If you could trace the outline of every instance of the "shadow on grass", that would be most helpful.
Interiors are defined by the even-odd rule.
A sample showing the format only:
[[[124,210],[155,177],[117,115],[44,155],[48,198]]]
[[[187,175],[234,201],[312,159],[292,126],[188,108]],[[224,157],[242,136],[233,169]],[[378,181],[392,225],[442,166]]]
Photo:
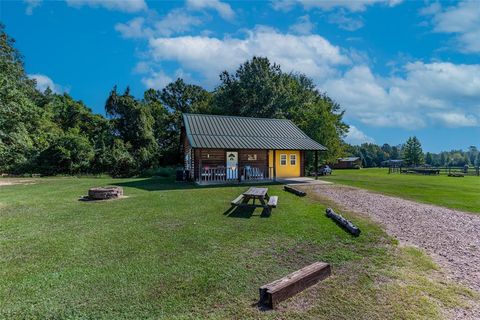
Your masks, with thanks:
[[[254,214],[257,208],[248,206],[231,206],[230,208],[226,210],[223,214],[229,217],[234,218],[242,218],[249,219],[253,216],[258,216],[264,218],[268,218],[270,215],[267,209],[262,209],[262,211],[260,215],[258,215]]]
[[[151,178],[137,179],[132,181],[118,182],[114,182],[111,184],[118,186],[135,188],[150,191],[175,190],[202,189],[211,188],[238,187],[242,186],[246,187],[250,186],[267,185],[277,185],[281,183],[276,182],[254,183],[245,183],[225,184],[203,185],[199,185],[195,183],[191,182],[177,182],[170,178],[160,178],[155,177]]]

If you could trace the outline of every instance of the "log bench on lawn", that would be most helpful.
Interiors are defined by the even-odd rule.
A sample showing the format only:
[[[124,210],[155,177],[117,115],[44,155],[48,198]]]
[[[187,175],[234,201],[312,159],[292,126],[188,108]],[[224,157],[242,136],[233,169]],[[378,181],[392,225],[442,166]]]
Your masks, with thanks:
[[[282,301],[325,279],[331,275],[331,268],[328,263],[320,262],[316,262],[312,264],[294,272],[284,277],[259,288],[260,296],[259,304],[270,308],[274,308]]]

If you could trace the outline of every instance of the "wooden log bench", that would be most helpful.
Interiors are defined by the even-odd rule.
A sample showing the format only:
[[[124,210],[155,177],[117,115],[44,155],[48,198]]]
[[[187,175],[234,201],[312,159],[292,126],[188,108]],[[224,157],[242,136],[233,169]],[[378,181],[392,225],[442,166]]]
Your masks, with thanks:
[[[332,208],[327,208],[326,211],[326,215],[331,218],[338,224],[343,228],[353,235],[355,236],[359,236],[361,231],[360,230],[360,229],[351,222],[343,217],[339,214],[335,213]]]
[[[306,196],[306,192],[299,190],[291,186],[287,185],[285,185],[284,188],[285,191],[289,192],[301,197]]]
[[[328,263],[320,262],[316,262],[290,274],[269,284],[263,286],[259,288],[260,296],[259,305],[270,308],[275,308],[278,304],[280,302],[325,279],[331,275],[331,268]]]
[[[464,174],[462,173],[449,173],[448,176],[451,177],[464,177]]]

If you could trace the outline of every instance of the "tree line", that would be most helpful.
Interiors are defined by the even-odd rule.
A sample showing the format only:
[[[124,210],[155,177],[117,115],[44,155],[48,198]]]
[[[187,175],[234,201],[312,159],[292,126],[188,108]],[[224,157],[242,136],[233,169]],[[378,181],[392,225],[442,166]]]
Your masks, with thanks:
[[[114,176],[131,176],[159,167],[180,164],[180,129],[183,113],[201,113],[257,117],[282,118],[290,119],[311,137],[328,148],[329,152],[324,155],[324,161],[332,161],[345,152],[346,146],[342,140],[349,128],[343,121],[344,112],[339,105],[325,94],[317,90],[314,81],[302,74],[285,72],[276,64],[263,57],[254,57],[241,65],[234,73],[224,72],[219,76],[219,85],[211,92],[199,86],[186,83],[180,78],[160,90],[147,89],[141,98],[134,97],[128,88],[120,91],[116,86],[106,95],[105,116],[96,114],[81,101],[73,99],[68,93],[58,94],[49,89],[43,92],[37,91],[35,81],[28,78],[24,69],[23,58],[14,45],[14,40],[5,31],[4,25],[0,26],[0,173],[37,173],[51,175],[55,174],[108,173]]]
[[[475,146],[471,146],[466,150],[458,150],[444,151],[437,153],[428,152],[424,153],[420,142],[417,137],[411,137],[403,144],[392,146],[386,143],[380,146],[372,143],[366,143],[356,146],[349,145],[345,148],[348,155],[360,157],[362,162],[362,167],[375,167],[388,166],[388,160],[402,160],[404,166],[411,166],[426,165],[438,167],[462,167],[466,165],[475,167],[480,166],[480,150]]]

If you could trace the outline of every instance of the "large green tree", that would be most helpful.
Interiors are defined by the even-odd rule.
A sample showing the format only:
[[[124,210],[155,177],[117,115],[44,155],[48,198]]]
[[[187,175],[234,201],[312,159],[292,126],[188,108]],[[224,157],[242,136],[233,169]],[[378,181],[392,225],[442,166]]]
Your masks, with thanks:
[[[424,155],[422,149],[421,144],[417,137],[414,137],[416,136],[408,138],[408,139],[404,146],[403,151],[403,158],[405,165],[410,165],[415,166],[420,165],[424,163]]]
[[[13,171],[28,164],[31,158],[36,154],[38,149],[45,146],[44,135],[45,130],[42,130],[45,124],[43,110],[35,104],[35,99],[38,94],[35,88],[35,82],[29,79],[26,74],[24,69],[22,56],[14,46],[15,41],[5,31],[5,27],[0,23],[0,171]]]
[[[340,106],[326,95],[319,92],[311,79],[302,74],[284,73],[279,65],[270,63],[269,59],[262,57],[254,57],[240,66],[233,75],[226,71],[220,75],[221,83],[214,92],[214,110],[220,114],[253,117],[280,118],[286,118],[291,120],[295,123],[311,137],[324,145],[328,148],[328,152],[325,156],[325,160],[330,161],[334,160],[343,150],[344,145],[342,139],[349,127],[342,121],[344,113]]]
[[[138,101],[131,95],[128,87],[122,95],[118,94],[115,86],[107,99],[105,107],[107,114],[110,118],[113,126],[115,135],[124,141],[126,145],[131,146],[129,151],[136,160],[138,169],[143,168],[149,168],[155,165],[158,146],[156,142],[153,129],[154,123],[154,119],[149,109],[142,103]]]
[[[162,120],[158,124],[164,133],[158,131],[162,139],[163,153],[163,159],[170,163],[178,163],[180,160],[180,135],[183,113],[200,113],[209,114],[214,112],[212,105],[212,94],[206,90],[199,86],[185,83],[183,79],[179,79],[169,84],[158,93],[160,102],[166,107],[167,114],[162,116]]]

